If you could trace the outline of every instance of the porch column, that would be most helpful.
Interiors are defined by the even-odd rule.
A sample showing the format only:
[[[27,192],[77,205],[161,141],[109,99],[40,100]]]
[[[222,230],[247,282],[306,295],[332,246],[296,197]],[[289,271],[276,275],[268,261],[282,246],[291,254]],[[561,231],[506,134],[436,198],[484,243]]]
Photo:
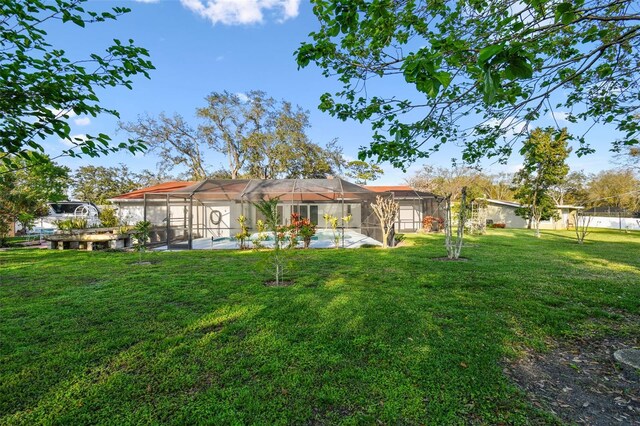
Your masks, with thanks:
[[[167,194],[166,197],[166,208],[167,212],[166,221],[166,239],[167,249],[170,249],[170,222],[171,218],[170,207],[169,194]]]
[[[188,224],[189,229],[188,232],[188,248],[191,250],[193,247],[193,195],[191,195],[189,199],[189,203]]]

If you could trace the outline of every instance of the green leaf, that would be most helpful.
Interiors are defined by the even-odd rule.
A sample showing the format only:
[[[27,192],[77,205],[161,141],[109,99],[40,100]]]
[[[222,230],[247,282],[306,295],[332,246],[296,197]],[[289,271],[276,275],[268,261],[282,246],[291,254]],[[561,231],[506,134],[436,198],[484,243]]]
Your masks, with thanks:
[[[492,45],[484,48],[480,50],[478,57],[478,64],[482,66],[490,59],[496,55],[504,49],[504,45],[498,44],[496,45]]]
[[[528,79],[533,76],[533,69],[531,65],[526,58],[517,56],[511,58],[507,67],[508,71],[512,74],[514,78],[521,78]]]

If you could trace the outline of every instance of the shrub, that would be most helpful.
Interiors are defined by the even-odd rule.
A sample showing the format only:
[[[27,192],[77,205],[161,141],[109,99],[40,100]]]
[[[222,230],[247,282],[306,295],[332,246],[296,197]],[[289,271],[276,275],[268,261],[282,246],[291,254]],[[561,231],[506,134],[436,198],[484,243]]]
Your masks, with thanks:
[[[399,233],[394,235],[394,240],[396,244],[401,242],[405,240],[407,235]]]
[[[506,224],[504,223],[495,223],[488,225],[491,228],[497,228],[502,229],[506,228]]]
[[[70,232],[74,229],[86,229],[88,222],[86,218],[69,218],[71,219],[59,220],[55,221],[55,224],[59,230],[64,231]]]
[[[146,251],[148,241],[152,226],[151,222],[147,221],[138,221],[134,227],[134,231],[133,235],[136,240],[135,250],[139,252],[139,263],[142,263],[142,253]]]
[[[100,211],[99,215],[99,219],[101,223],[101,226],[106,227],[116,227],[120,225],[119,219],[114,208],[106,207]]]
[[[301,218],[297,213],[292,213],[291,218],[291,226],[289,231],[291,235],[299,235],[303,240],[304,244],[304,248],[308,248],[312,238],[316,233],[316,225],[311,222],[309,218]]]
[[[422,221],[423,228],[426,232],[439,231],[443,228],[444,224],[444,219],[439,217],[429,216],[425,216]]]
[[[241,228],[239,233],[235,235],[235,238],[239,241],[239,245],[240,249],[244,249],[245,247],[245,241],[249,238],[250,234],[248,229],[246,225],[246,218],[243,214],[236,219],[239,223]]]

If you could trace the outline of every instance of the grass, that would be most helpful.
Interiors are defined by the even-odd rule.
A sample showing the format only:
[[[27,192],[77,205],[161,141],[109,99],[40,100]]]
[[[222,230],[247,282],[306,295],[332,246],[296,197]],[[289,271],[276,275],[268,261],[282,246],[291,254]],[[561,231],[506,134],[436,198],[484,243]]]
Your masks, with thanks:
[[[38,241],[39,239],[39,235],[29,235],[25,236],[20,236],[6,237],[4,243],[7,247],[14,247],[20,246],[21,243],[34,241]],[[1,244],[0,247],[2,247]]]
[[[261,284],[271,277],[260,268],[264,253],[206,251],[145,254],[151,265],[136,265],[138,254],[17,249],[0,253],[0,424],[85,423],[334,424],[517,424],[557,422],[551,415],[533,406],[503,373],[503,363],[522,355],[524,348],[545,351],[553,340],[590,336],[640,335],[640,233],[594,232],[581,247],[569,232],[544,232],[540,240],[525,230],[491,230],[484,236],[469,238],[469,247],[462,250],[469,262],[439,262],[431,259],[444,255],[442,235],[408,236],[405,247],[385,251],[376,249],[295,251],[294,286],[270,289]]]

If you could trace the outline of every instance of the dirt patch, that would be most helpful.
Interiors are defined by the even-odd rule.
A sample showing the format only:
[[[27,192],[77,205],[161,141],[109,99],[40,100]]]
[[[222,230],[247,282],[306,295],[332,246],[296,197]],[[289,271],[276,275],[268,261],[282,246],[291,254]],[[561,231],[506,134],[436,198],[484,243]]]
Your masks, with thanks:
[[[282,280],[278,282],[274,280],[269,280],[264,282],[264,285],[268,287],[286,287],[290,286],[294,284],[294,282],[290,280]]]
[[[583,340],[559,344],[551,352],[543,354],[532,353],[505,368],[505,373],[515,381],[519,387],[526,392],[534,405],[551,412],[566,422],[593,425],[640,425],[640,375],[638,371],[615,361],[613,354],[616,350],[637,347],[640,343],[638,338],[607,338],[595,340]]]
[[[464,262],[469,261],[469,259],[464,257],[460,257],[456,259],[454,259],[446,257],[435,257],[437,258],[432,258],[432,260],[437,261],[441,261],[460,262]]]

